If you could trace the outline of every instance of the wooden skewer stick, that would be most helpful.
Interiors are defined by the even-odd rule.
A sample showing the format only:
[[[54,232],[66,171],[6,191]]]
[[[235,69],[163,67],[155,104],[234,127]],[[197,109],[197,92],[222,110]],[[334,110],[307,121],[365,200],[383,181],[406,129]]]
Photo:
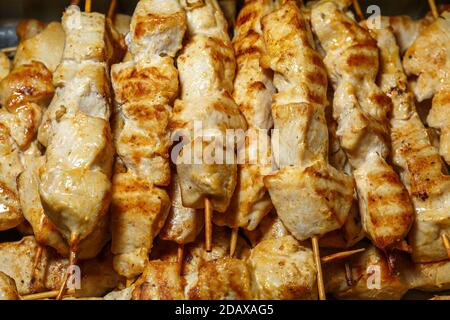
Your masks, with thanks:
[[[71,248],[71,249],[69,261],[69,265],[68,269],[65,274],[63,280],[61,287],[58,294],[56,298],[57,300],[61,300],[65,293],[67,288],[67,283],[69,276],[69,271],[71,271],[71,267],[76,265],[77,261],[77,247],[76,245]]]
[[[234,227],[232,230],[230,242],[230,257],[232,257],[234,256],[237,244],[238,236],[239,227]]]
[[[181,270],[184,258],[184,244],[180,244],[178,245],[177,256],[177,262],[179,265]]]
[[[56,291],[50,291],[33,294],[27,295],[21,297],[22,300],[38,300],[55,298],[58,296],[59,292],[59,290],[54,290]],[[67,296],[71,296],[75,293],[74,290],[70,290],[67,292]]]
[[[38,246],[33,263],[31,279],[31,286],[34,292],[34,288],[36,284],[38,277],[38,268],[43,252],[43,248],[42,246],[38,244]]]
[[[208,198],[205,198],[205,243],[206,251],[209,252],[212,250],[212,216],[213,212],[211,202]]]
[[[433,16],[435,19],[439,17],[439,13],[435,2],[434,0],[428,0],[429,5]]]
[[[361,249],[352,250],[348,251],[340,252],[323,257],[321,259],[322,264],[324,264],[337,259],[342,259],[348,257],[357,253],[365,251],[365,248],[361,248]]]
[[[86,13],[90,13],[91,12],[92,2],[91,0],[86,0],[85,3],[85,11]]]
[[[6,47],[8,48],[4,48],[0,49],[1,51],[1,52],[5,53],[9,53],[14,52],[17,50],[17,47]]]
[[[442,235],[441,233],[441,237],[445,248],[446,248],[447,254],[450,260],[450,242],[448,238],[447,234],[443,233]]]
[[[322,300],[326,300],[325,288],[324,287],[323,277],[321,264],[320,253],[319,249],[318,238],[317,236],[313,236],[311,239],[315,262],[317,270],[317,280],[319,295],[319,299]]]
[[[112,20],[114,17],[115,12],[117,4],[117,0],[111,0],[108,10],[107,17],[108,18]]]
[[[366,19],[365,18],[365,17],[363,13],[359,4],[358,0],[353,0],[353,6],[355,11],[357,15],[361,21]]]

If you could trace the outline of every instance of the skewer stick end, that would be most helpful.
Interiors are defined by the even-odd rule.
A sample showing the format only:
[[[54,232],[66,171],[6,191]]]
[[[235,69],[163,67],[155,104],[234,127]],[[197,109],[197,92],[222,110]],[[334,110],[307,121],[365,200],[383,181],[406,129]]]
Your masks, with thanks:
[[[211,201],[207,198],[205,198],[205,206],[204,204],[205,210],[205,245],[207,253],[212,251],[212,210]]]
[[[232,230],[230,242],[230,257],[233,257],[235,253],[237,244],[238,237],[238,233],[239,229],[238,227],[234,227]]]
[[[317,280],[319,295],[319,299],[322,300],[326,300],[326,296],[325,291],[323,279],[322,269],[320,255],[319,245],[317,236],[313,236],[311,239],[315,262],[317,270]]]

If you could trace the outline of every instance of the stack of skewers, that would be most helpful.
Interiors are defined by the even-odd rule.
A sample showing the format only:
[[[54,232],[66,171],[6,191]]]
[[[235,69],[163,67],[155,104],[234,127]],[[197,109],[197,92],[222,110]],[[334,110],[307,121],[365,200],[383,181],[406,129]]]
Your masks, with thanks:
[[[16,28],[20,41],[16,48],[5,48],[0,55],[0,235],[16,230],[17,241],[0,242],[0,299],[226,299],[326,299],[326,295],[340,299],[401,299],[411,290],[438,292],[450,289],[450,119],[447,110],[450,90],[450,11],[430,1],[431,14],[418,21],[404,16],[365,20],[357,1],[343,0],[296,1],[292,0],[244,0],[238,11],[238,0],[139,0],[132,17],[116,13],[117,1],[111,0],[107,15],[91,11],[92,1],[85,0],[83,12],[73,0],[59,22],[22,21]]]

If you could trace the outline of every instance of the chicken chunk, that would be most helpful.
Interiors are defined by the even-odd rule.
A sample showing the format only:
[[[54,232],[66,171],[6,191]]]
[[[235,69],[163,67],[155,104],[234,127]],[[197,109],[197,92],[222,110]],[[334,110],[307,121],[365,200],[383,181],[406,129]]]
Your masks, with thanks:
[[[438,261],[446,258],[446,251],[441,239],[441,234],[450,231],[450,216],[448,212],[450,205],[450,179],[448,175],[444,175],[444,166],[436,148],[434,147],[426,129],[422,123],[416,110],[412,94],[408,88],[407,79],[401,63],[399,52],[394,35],[390,29],[386,28],[375,28],[370,30],[376,39],[380,49],[382,66],[380,77],[380,84],[382,89],[392,100],[394,106],[391,121],[391,133],[393,152],[393,161],[401,169],[400,175],[409,192],[415,208],[415,221],[409,235],[409,243],[412,248],[412,256],[415,261],[420,262]]]
[[[329,76],[332,80],[335,90],[333,105],[333,114],[338,123],[337,134],[352,166],[359,197],[359,204],[363,228],[375,245],[382,249],[401,246],[412,224],[414,215],[413,207],[406,189],[393,169],[385,160],[389,153],[389,139],[388,116],[392,106],[390,100],[375,83],[379,65],[378,49],[375,41],[366,30],[345,14],[344,10],[332,1],[320,1],[312,8],[311,19],[313,27],[326,54],[324,61],[327,67]]]
[[[409,283],[402,274],[394,274],[389,267],[388,262],[384,255],[380,250],[373,246],[369,245],[364,252],[352,256],[345,260],[339,260],[325,264],[323,267],[324,281],[326,291],[338,299],[359,299],[396,300],[400,299],[409,289]],[[347,264],[350,271],[349,274],[346,270],[345,264]]]
[[[13,279],[4,273],[0,271],[0,300],[18,300],[20,299],[14,279]]]
[[[166,222],[158,237],[163,240],[170,240],[180,244],[186,244],[194,241],[203,229],[204,225],[204,215],[202,211],[185,207],[183,206],[182,201],[180,185],[178,176],[175,173],[172,177],[172,181],[169,195],[171,200],[172,200],[170,212],[167,218]]]
[[[11,62],[5,53],[1,52],[0,53],[0,81],[6,77],[9,73],[11,69]]]
[[[65,38],[65,34],[61,24],[58,22],[51,22],[38,34],[19,43],[14,59],[14,67],[16,68],[22,65],[29,64],[35,61],[43,63],[49,71],[54,72],[61,61],[64,47]]]
[[[16,179],[23,169],[20,159],[20,155],[18,150],[10,136],[8,128],[0,123],[0,206],[0,231],[7,230],[15,227],[22,223],[24,219],[20,205],[18,192],[17,188]]]
[[[285,236],[276,239],[264,240],[259,243],[252,250],[249,262],[251,264],[255,281],[256,289],[258,293],[258,299],[281,299],[285,300],[310,299],[317,299],[316,268],[311,248],[304,247],[295,239],[291,236]]]
[[[157,260],[153,260],[148,262],[142,275],[134,284],[134,289],[132,292],[132,300],[181,300],[184,298],[183,283],[180,273],[180,267],[178,263]]]
[[[115,256],[114,261],[114,268],[120,274],[130,278],[138,275],[144,271],[145,265],[148,259],[148,255],[152,247],[153,241],[163,226],[166,219],[169,213],[170,204],[170,200],[167,194],[164,190],[154,187],[151,183],[147,183],[144,178],[139,178],[129,173],[119,173],[114,175],[113,184],[112,217],[112,230],[113,236],[112,251]]]
[[[424,99],[433,98],[432,107],[427,118],[428,125],[440,131],[440,147],[439,152],[446,162],[450,164],[450,117],[448,112],[450,89],[450,12],[446,11],[427,28],[422,33],[405,53],[403,64],[407,74],[417,76],[416,80],[413,84],[413,90],[418,101],[423,101]]]

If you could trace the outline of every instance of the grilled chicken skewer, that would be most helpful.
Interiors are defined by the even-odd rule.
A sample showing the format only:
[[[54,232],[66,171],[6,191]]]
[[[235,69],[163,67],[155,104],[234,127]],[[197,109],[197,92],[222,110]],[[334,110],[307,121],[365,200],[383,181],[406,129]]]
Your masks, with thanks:
[[[18,182],[18,177],[24,169],[34,162],[35,158],[41,155],[36,139],[36,134],[42,118],[43,113],[54,94],[54,87],[52,81],[52,72],[61,56],[57,46],[49,50],[48,45],[60,44],[60,35],[64,33],[58,24],[51,23],[36,35],[21,42],[14,63],[14,68],[11,73],[0,82],[0,103],[4,106],[0,111],[0,120],[2,139],[2,159],[0,184],[3,213],[0,219],[0,230],[8,229],[19,225],[23,220],[22,212],[24,212],[19,199],[20,189]],[[47,50],[36,50],[36,40]],[[51,50],[52,54],[46,53]]]
[[[376,40],[380,49],[381,57],[380,87],[390,97],[393,103],[393,109],[391,121],[391,132],[393,159],[394,163],[401,169],[401,177],[409,192],[415,208],[416,214],[414,225],[409,234],[409,243],[412,248],[412,257],[415,262],[428,262],[444,260],[448,257],[446,249],[441,239],[441,235],[450,233],[450,177],[444,174],[444,165],[437,150],[432,144],[426,130],[421,121],[415,109],[413,96],[407,85],[407,79],[402,67],[398,48],[396,44],[394,35],[389,27],[369,29]]]
[[[275,174],[265,177],[264,182],[270,193],[271,198],[281,220],[294,237],[300,240],[312,239],[316,262],[320,299],[326,299],[321,281],[320,258],[318,251],[318,236],[340,228],[347,218],[353,199],[353,179],[328,164],[328,132],[325,116],[327,81],[326,71],[319,54],[315,51],[309,26],[294,1],[283,1],[281,8],[263,18],[262,26],[266,48],[266,52],[262,60],[263,65],[275,71],[274,84],[278,91],[273,97],[272,110],[275,126],[275,130],[272,140],[274,151],[279,153],[279,157],[276,161],[279,169]],[[274,141],[279,142],[279,148],[275,149]]]
[[[181,152],[178,148],[176,164],[180,182],[183,206],[195,209],[205,209],[205,216],[206,250],[211,250],[211,219],[213,210],[223,213],[227,210],[236,185],[237,173],[236,157],[233,143],[228,143],[226,131],[230,129],[246,129],[246,123],[232,97],[233,83],[235,72],[235,60],[232,45],[227,32],[227,24],[216,0],[198,0],[196,1],[183,1],[183,6],[186,10],[188,26],[188,41],[177,61],[180,73],[181,91],[181,100],[176,101],[171,126],[175,135],[183,138]],[[201,124],[203,132],[207,131],[210,135],[198,135],[197,125]]]
[[[176,173],[173,173],[169,196],[172,201],[170,211],[166,221],[166,223],[160,232],[159,237],[161,240],[172,241],[179,245],[177,257],[178,262],[181,271],[184,258],[184,246],[188,243],[195,241],[195,240],[202,230],[204,226],[204,216],[201,210],[184,207],[182,203],[181,191],[179,179]]]
[[[113,155],[113,149],[109,121],[111,105],[110,89],[108,83],[108,63],[114,62],[115,54],[111,49],[112,43],[111,35],[107,30],[104,15],[90,12],[82,13],[77,6],[70,6],[63,15],[63,26],[66,36],[63,59],[55,74],[55,82],[60,88],[46,115],[46,120],[40,128],[39,139],[42,144],[47,147],[46,161],[40,172],[39,183],[40,196],[46,214],[69,243],[71,265],[75,263],[80,242],[92,234],[108,221],[107,213],[111,197],[111,174]],[[62,285],[59,299],[64,292],[66,284]],[[88,0],[85,8],[91,7]],[[100,237],[99,242],[105,238]]]
[[[63,281],[66,268],[69,266],[69,260],[58,255],[50,248],[44,247],[38,264],[35,266],[35,258],[37,253],[42,246],[31,236],[27,236],[16,242],[8,242],[0,244],[0,273],[2,272],[15,280],[20,298],[28,300],[47,297],[48,298],[55,298],[58,291]],[[112,256],[109,251],[108,247],[95,258],[83,261],[78,264],[83,274],[78,274],[79,278],[73,278],[74,282],[80,281],[80,287],[72,291],[71,294],[77,297],[97,297],[102,296],[117,286],[123,279],[112,269]],[[38,291],[38,295],[32,294]]]
[[[132,60],[112,66],[112,79],[117,106],[114,118],[114,137],[118,158],[113,183],[112,221],[114,264],[116,271],[129,279],[133,279],[144,271],[152,245],[153,240],[162,228],[169,212],[170,200],[165,190],[161,188],[170,184],[169,149],[171,145],[169,123],[172,102],[178,95],[178,72],[174,65],[174,57],[181,47],[186,27],[186,19],[184,11],[177,1],[142,0],[138,4],[132,17],[129,38],[129,50]],[[168,41],[159,41],[166,37]]]
[[[262,68],[259,63],[264,47],[260,22],[261,18],[273,10],[273,2],[268,0],[262,1],[247,1],[238,16],[233,42],[237,63],[237,71],[234,86],[233,97],[247,121],[249,127],[244,145],[240,150],[238,157],[241,161],[238,170],[238,176],[236,189],[231,200],[230,206],[225,214],[216,215],[213,220],[217,225],[233,227],[230,257],[233,256],[238,228],[243,228],[250,231],[255,229],[263,218],[269,213],[273,206],[262,178],[272,171],[272,158],[268,131],[273,125],[273,120],[271,114],[271,105],[272,95],[275,91],[272,82],[272,76],[270,71]]]
[[[418,77],[413,83],[413,91],[416,97],[419,102],[433,97],[432,103],[432,107],[428,115],[427,120],[427,124],[440,132],[440,154],[449,165],[450,163],[450,117],[448,111],[448,98],[450,90],[450,79],[449,75],[450,71],[450,31],[450,11],[446,11],[428,27],[422,33],[405,53],[403,64],[405,71],[408,75],[414,75]]]
[[[387,115],[391,108],[391,102],[375,84],[375,80],[378,70],[378,47],[367,31],[350,18],[332,1],[321,1],[312,8],[312,24],[322,46],[326,52],[325,63],[335,88],[333,107],[334,116],[338,123],[338,136],[352,166],[359,197],[359,205],[364,229],[375,245],[381,249],[388,250],[397,248],[406,249],[404,239],[410,228],[413,221],[414,211],[406,189],[393,169],[385,160],[389,152],[388,141],[388,122]]]

